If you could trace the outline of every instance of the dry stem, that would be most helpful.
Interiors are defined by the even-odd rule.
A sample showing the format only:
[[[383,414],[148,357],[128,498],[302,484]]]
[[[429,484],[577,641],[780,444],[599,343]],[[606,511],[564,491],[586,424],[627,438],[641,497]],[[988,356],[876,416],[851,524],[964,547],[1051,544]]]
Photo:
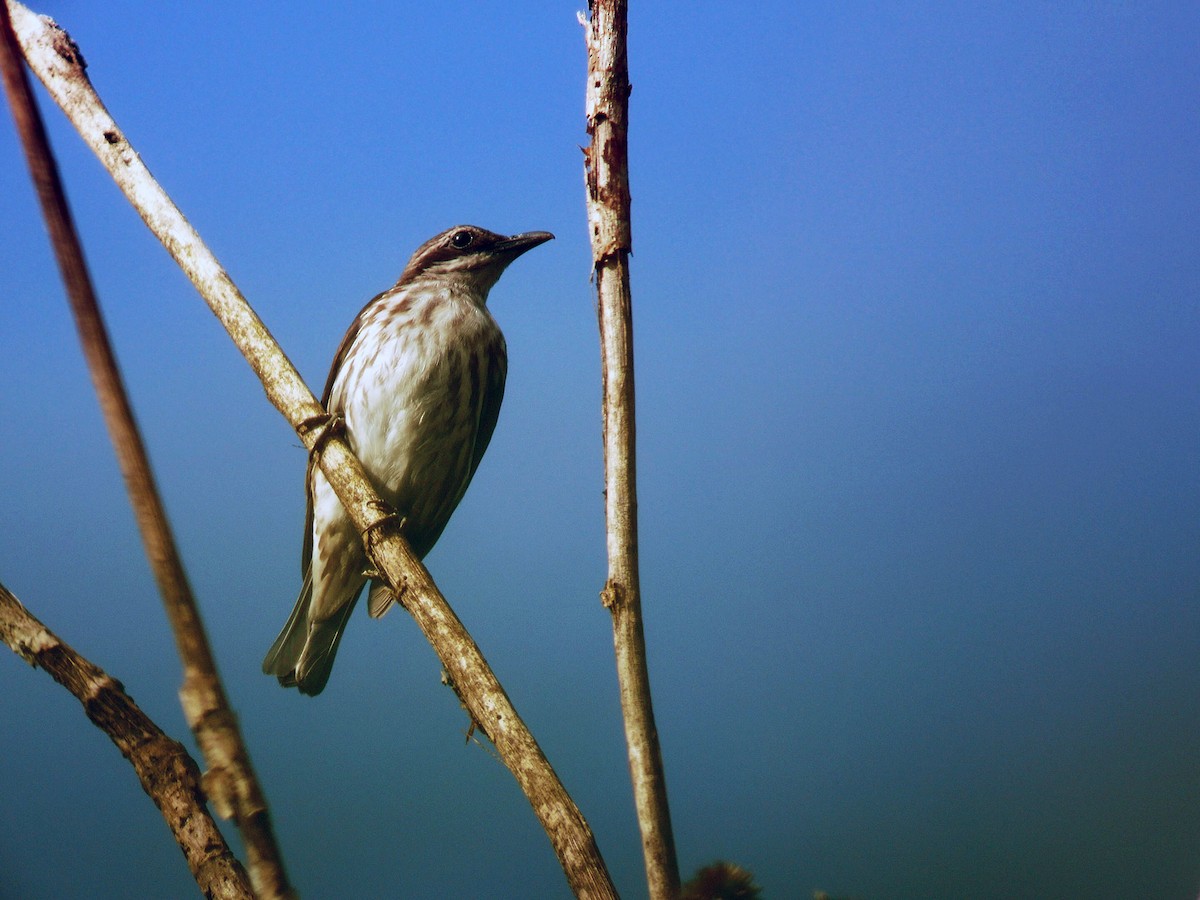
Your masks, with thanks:
[[[185,673],[181,699],[187,719],[210,768],[204,779],[205,789],[220,814],[234,818],[243,836],[256,893],[262,898],[287,898],[291,894],[260,787],[217,672],[216,666],[121,378],[45,132],[22,65],[7,6],[0,6],[0,58],[6,89],[59,264],[85,356],[144,542],[173,630]]]
[[[590,24],[586,22],[588,51],[587,130],[593,141],[585,151],[587,205],[597,290],[603,374],[603,427],[607,537],[609,573],[601,598],[612,615],[617,670],[635,804],[639,820],[650,897],[654,900],[672,900],[679,894],[680,882],[660,748],[654,720],[643,630],[638,566],[633,341],[629,271],[631,237],[627,137],[629,84],[626,50],[627,0],[592,0]]]
[[[195,763],[183,746],[162,732],[125,693],[120,683],[77,653],[37,620],[4,586],[0,584],[0,640],[33,666],[43,669],[79,699],[89,719],[103,730],[131,763],[145,791],[157,805],[182,850],[196,882],[206,897],[248,900],[254,896],[245,871],[230,850],[205,806],[200,774]]]

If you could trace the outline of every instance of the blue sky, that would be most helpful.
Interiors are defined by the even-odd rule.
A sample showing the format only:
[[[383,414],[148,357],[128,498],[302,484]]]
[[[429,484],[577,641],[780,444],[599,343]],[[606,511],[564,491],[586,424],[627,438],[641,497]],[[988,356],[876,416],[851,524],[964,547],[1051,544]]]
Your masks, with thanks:
[[[768,897],[808,897],[814,888],[866,898],[1191,897],[1200,889],[1200,353],[1199,14],[1182,3],[633,5],[630,44],[642,569],[652,679],[682,868],[730,857],[754,870]],[[622,895],[644,896],[612,664],[610,624],[596,597],[604,578],[598,351],[582,186],[584,44],[570,3],[274,5],[44,2],[79,42],[110,111],[316,390],[346,324],[428,235],[464,221],[507,232],[548,229],[559,239],[518,261],[491,296],[509,343],[510,381],[496,437],[464,502],[427,562],[591,823]],[[46,115],[117,349],[212,640],[269,798],[291,876],[305,896],[567,897],[566,881],[508,772],[463,737],[466,721],[418,630],[399,612],[377,623],[355,614],[327,692],[314,700],[284,691],[257,669],[298,590],[305,454],[211,315],[58,114]],[[184,738],[174,651],[87,379],[15,138],[0,125],[0,413],[0,579],[68,642],[115,675],[167,731]],[[24,898],[193,895],[183,862],[127,765],[60,687],[0,653],[0,895]]]

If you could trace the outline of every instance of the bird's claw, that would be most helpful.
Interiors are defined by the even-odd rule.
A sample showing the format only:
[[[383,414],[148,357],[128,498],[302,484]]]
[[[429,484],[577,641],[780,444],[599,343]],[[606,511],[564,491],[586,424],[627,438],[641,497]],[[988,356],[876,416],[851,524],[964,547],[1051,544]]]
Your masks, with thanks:
[[[343,436],[346,431],[346,424],[344,418],[336,413],[326,412],[306,419],[297,426],[297,430],[302,436],[314,431],[316,435],[310,453],[310,457],[316,457],[322,452],[325,446],[331,438]]]
[[[363,529],[362,536],[365,540],[370,540],[375,533],[387,527],[395,526],[402,534],[408,518],[401,516],[389,507],[384,506],[386,512]]]

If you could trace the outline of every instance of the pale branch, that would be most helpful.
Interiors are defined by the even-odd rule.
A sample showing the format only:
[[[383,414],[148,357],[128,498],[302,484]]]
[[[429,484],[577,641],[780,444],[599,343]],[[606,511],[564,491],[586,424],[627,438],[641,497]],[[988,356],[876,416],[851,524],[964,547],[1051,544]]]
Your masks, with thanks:
[[[374,492],[359,462],[337,430],[328,428],[327,414],[222,267],[143,164],[98,98],[68,37],[50,21],[36,16],[13,0],[8,0],[23,48],[33,70],[152,231],[184,271],[259,376],[270,401],[284,416],[316,459],[363,538],[371,562],[416,621],[438,655],[450,681],[473,720],[488,737],[526,795],[550,839],[572,889],[579,897],[616,897],[615,890],[589,828],[479,650],[397,528],[395,514]]]
[[[627,0],[590,0],[590,22],[579,17],[585,28],[588,56],[586,108],[590,146],[585,149],[585,183],[597,294],[603,382],[602,392],[608,574],[601,598],[612,616],[616,665],[634,797],[641,831],[645,867],[651,900],[672,900],[679,895],[680,881],[660,747],[654,719],[643,628],[638,563],[635,435],[635,395],[629,257],[632,249],[627,141],[629,84],[626,48]]]
[[[293,897],[275,840],[266,803],[220,678],[202,621],[183,566],[121,376],[45,131],[24,70],[6,6],[0,6],[0,60],[7,94],[62,275],[83,351],[120,466],[144,543],[176,641],[184,672],[181,701],[188,721],[209,768],[204,780],[206,791],[220,814],[233,817],[242,834],[255,893],[263,899]]]
[[[144,790],[158,807],[182,851],[195,880],[206,897],[228,900],[251,900],[254,896],[247,874],[232,852],[205,806],[199,769],[184,747],[164,733],[123,690],[122,684],[73,650],[28,611],[12,593],[0,583],[0,640],[33,666],[42,669],[80,701],[88,718],[106,733],[133,768]]]

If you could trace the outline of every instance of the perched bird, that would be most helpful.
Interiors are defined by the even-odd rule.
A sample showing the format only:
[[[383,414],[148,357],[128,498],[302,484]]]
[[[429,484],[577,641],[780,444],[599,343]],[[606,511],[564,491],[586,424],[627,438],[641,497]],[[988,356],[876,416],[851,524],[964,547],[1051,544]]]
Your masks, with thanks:
[[[369,302],[349,327],[335,356],[321,400],[328,412],[343,419],[346,438],[382,498],[393,505],[403,523],[403,533],[420,559],[431,550],[463,496],[494,431],[504,390],[507,362],[505,338],[486,306],[488,294],[510,262],[554,236],[544,231],[507,237],[473,226],[457,226],[432,238],[416,250],[395,285]],[[303,585],[294,610],[264,660],[263,671],[306,694],[317,695],[326,685],[343,630],[369,575],[360,536],[320,469],[310,460],[306,478],[308,506],[302,563]],[[367,609],[372,618],[383,615],[396,599],[380,580],[372,580]]]

